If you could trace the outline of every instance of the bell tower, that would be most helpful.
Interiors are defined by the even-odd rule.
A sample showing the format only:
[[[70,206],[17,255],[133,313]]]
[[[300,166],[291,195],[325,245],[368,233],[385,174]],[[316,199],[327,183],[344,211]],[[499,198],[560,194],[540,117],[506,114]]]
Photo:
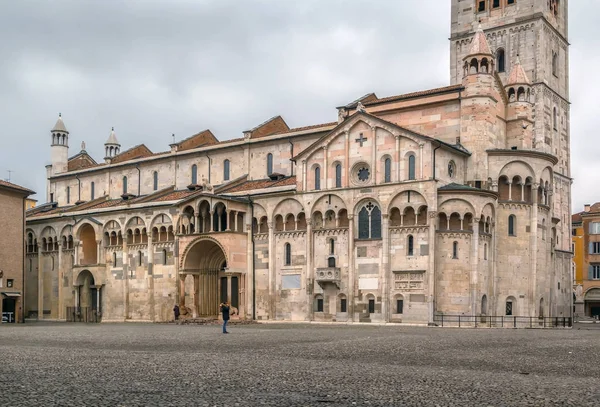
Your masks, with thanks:
[[[66,128],[60,113],[59,116],[51,132],[51,175],[54,175],[67,172],[68,167],[69,132]]]
[[[526,162],[527,150],[552,155],[551,174],[552,184],[548,188],[547,217],[555,234],[540,253],[548,259],[547,264],[556,271],[556,276],[568,276],[570,272],[571,246],[570,236],[571,230],[570,127],[568,17],[568,0],[451,0],[450,73],[452,84],[462,84],[465,77],[465,59],[482,29],[485,36],[494,62],[496,77],[505,93],[506,120],[506,150],[515,150],[515,157],[523,154],[522,161]],[[537,219],[539,227],[545,230],[542,220]],[[554,284],[551,296],[557,288]],[[545,289],[550,292],[549,284]]]

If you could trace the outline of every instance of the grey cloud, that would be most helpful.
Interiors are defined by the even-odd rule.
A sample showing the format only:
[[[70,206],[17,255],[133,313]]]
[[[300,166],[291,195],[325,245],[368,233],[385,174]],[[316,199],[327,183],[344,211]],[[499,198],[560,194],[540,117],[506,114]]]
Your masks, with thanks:
[[[114,125],[124,149],[144,141],[154,152],[167,150],[173,132],[179,140],[208,127],[221,139],[240,137],[242,131],[280,113],[292,127],[336,120],[336,107],[372,90],[382,96],[448,85],[449,81],[449,56],[450,2],[445,0],[327,0],[284,1],[280,0],[93,1],[63,0],[50,2],[38,1],[4,3],[0,35],[11,40],[0,43],[1,113],[5,126],[0,142],[0,177],[6,177],[5,169],[15,170],[12,180],[39,191],[39,199],[44,201],[45,167],[49,160],[49,131],[60,111],[72,135],[70,153],[76,154],[83,139],[89,152],[100,161],[110,127]],[[584,141],[595,133],[594,106],[583,106],[598,85],[593,72],[584,62],[590,58],[585,52],[598,48],[598,27],[593,19],[600,5],[592,0],[571,2],[572,82],[572,122],[574,191],[574,209],[595,198],[591,179],[583,170],[594,163],[599,148]]]

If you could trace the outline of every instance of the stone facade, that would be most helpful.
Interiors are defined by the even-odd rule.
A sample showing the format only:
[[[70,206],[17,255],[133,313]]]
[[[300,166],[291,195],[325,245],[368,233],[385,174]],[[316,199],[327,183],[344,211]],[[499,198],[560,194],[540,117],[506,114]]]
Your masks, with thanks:
[[[24,284],[25,250],[22,237],[25,229],[25,222],[26,198],[34,192],[6,181],[0,181],[0,223],[3,229],[0,235],[0,316],[3,322],[23,322],[23,298],[25,290]]]
[[[217,316],[219,301],[230,300],[240,317],[264,320],[395,322],[432,323],[438,314],[552,316],[571,316],[570,196],[567,83],[566,1],[549,14],[546,0],[501,1],[502,7],[479,14],[470,2],[452,0],[451,86],[384,98],[370,94],[339,108],[336,122],[291,129],[279,115],[244,133],[242,138],[220,142],[208,129],[171,146],[169,152],[153,153],[142,144],[122,152],[113,129],[105,146],[105,163],[99,164],[84,150],[67,160],[63,154],[69,135],[61,117],[52,131],[53,164],[48,167],[48,203],[28,212],[28,234],[39,243],[27,279],[39,291],[28,295],[27,312],[65,320],[77,305],[102,315],[102,320],[168,320],[176,302],[192,315]],[[556,44],[560,55],[548,61],[544,54]],[[543,76],[554,62],[556,79]],[[503,61],[499,61],[498,44],[506,48]],[[497,33],[506,32],[502,43]]]
[[[574,310],[576,316],[583,316],[600,318],[600,203],[596,203],[592,205],[585,205],[584,211],[577,213],[572,216],[572,240],[574,255],[574,299],[575,303]]]

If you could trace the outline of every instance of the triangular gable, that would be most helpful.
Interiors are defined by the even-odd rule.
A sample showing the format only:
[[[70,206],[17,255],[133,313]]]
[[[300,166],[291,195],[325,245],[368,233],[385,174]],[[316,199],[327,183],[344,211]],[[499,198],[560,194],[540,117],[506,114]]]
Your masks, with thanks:
[[[74,171],[88,168],[93,167],[98,165],[96,161],[84,151],[82,151],[68,160],[68,171]]]
[[[301,158],[306,156],[313,152],[317,149],[322,147],[323,143],[335,136],[338,136],[340,130],[345,128],[349,129],[355,125],[358,121],[375,122],[381,127],[395,134],[401,134],[406,137],[415,138],[427,141],[438,143],[442,146],[465,155],[471,155],[463,146],[456,146],[431,137],[420,134],[397,125],[397,124],[387,121],[363,111],[355,113],[350,117],[336,126],[336,127],[320,138],[298,154],[292,158],[292,161],[296,161]]]
[[[75,226],[81,222],[85,220],[89,221],[98,225],[102,225],[102,223],[90,216],[83,216],[75,221],[75,223],[71,226]]]
[[[283,133],[288,132],[290,128],[281,116],[275,116],[267,121],[252,129],[244,132],[244,136],[247,140],[247,138],[254,139],[268,136],[279,133]]]
[[[180,151],[188,150],[205,146],[213,145],[219,143],[218,139],[214,135],[208,128],[176,144],[177,146],[177,150]]]
[[[343,107],[348,108],[353,108],[357,106],[360,101],[363,105],[372,102],[379,100],[375,93],[372,92],[365,95],[351,102],[344,106]]]
[[[111,161],[112,164],[123,162],[135,159],[147,157],[152,156],[153,154],[150,149],[143,144],[140,144],[125,151],[121,153],[114,157]]]

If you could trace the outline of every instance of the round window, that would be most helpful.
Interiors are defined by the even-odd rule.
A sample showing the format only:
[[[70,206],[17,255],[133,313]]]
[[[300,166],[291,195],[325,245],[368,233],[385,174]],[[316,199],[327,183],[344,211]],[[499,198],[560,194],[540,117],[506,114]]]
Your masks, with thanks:
[[[351,179],[353,184],[358,185],[363,185],[371,183],[371,170],[369,165],[363,162],[364,163],[358,163],[353,167]]]

